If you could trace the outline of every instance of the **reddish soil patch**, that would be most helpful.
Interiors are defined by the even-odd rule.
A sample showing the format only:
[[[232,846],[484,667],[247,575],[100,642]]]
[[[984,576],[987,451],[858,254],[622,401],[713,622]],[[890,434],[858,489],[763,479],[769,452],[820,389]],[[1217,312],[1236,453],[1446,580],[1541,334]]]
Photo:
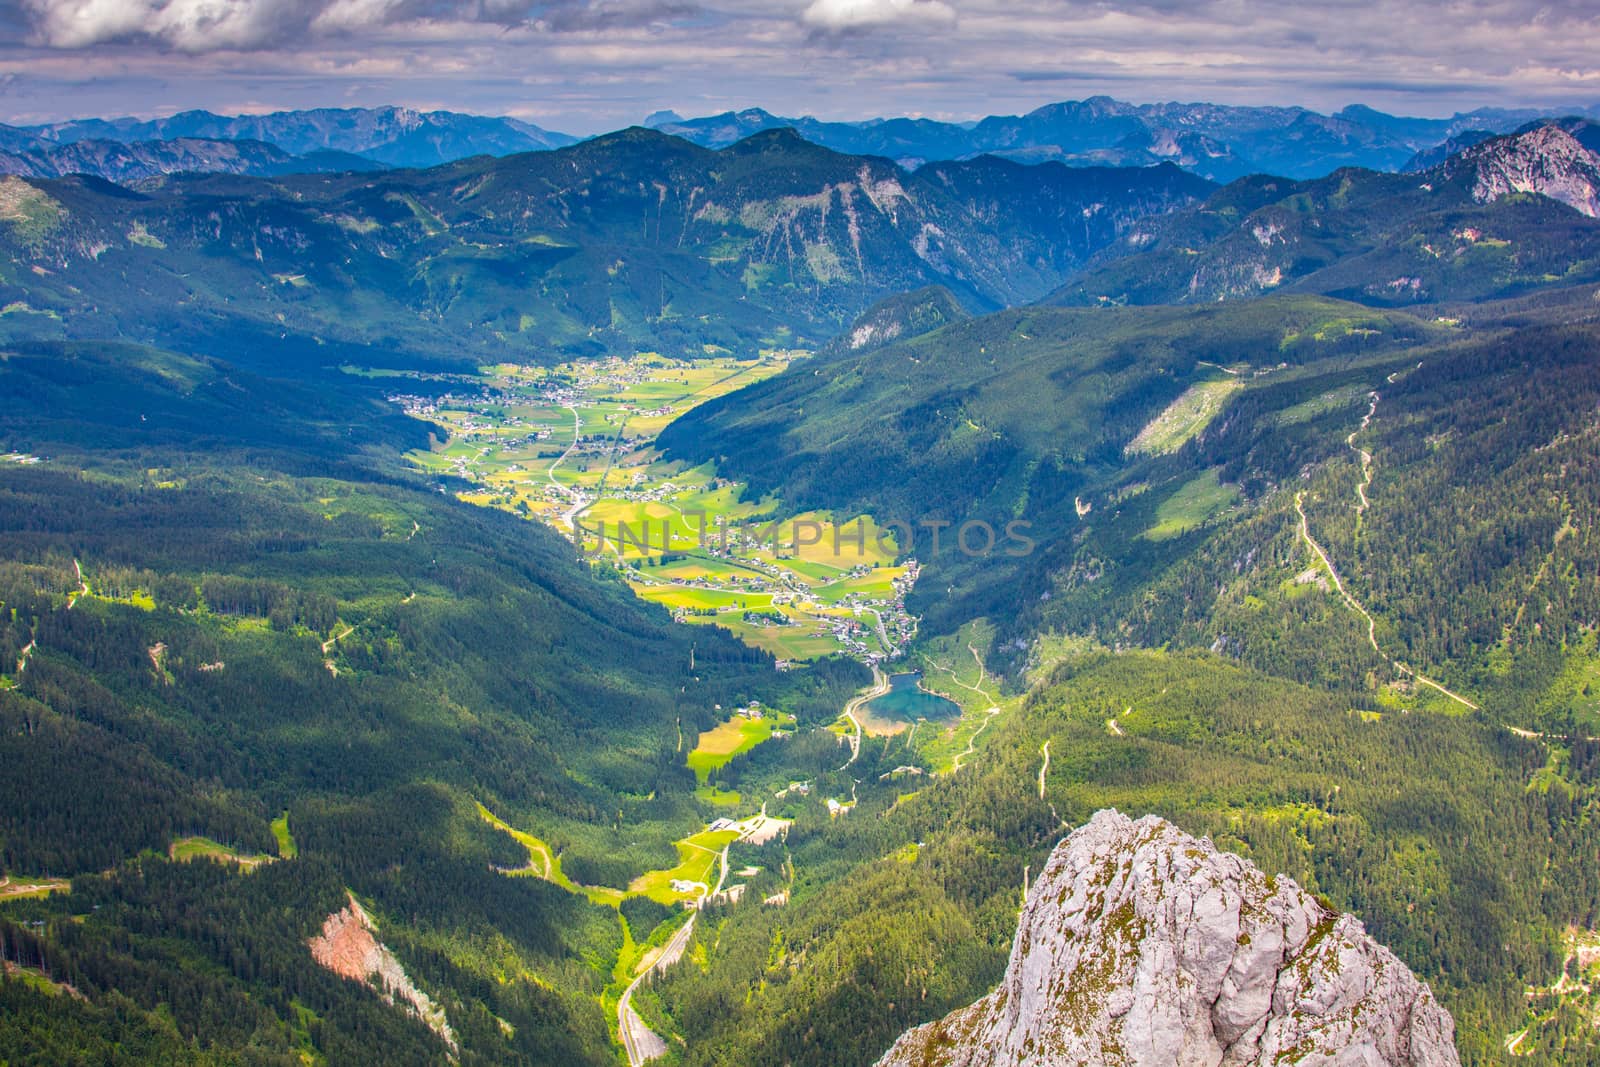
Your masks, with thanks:
[[[328,916],[324,923],[321,935],[311,939],[310,946],[313,957],[319,964],[343,977],[360,981],[381,970],[384,952],[372,933],[368,917],[358,903],[351,899],[347,907]]]

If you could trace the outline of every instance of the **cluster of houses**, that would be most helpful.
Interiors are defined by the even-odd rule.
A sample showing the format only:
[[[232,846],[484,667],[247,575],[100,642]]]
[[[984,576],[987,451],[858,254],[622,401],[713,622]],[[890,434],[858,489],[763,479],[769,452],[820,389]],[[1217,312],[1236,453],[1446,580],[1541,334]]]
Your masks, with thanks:
[[[808,615],[817,633],[829,635],[845,653],[871,665],[892,658],[915,631],[916,621],[904,609],[904,598],[918,578],[918,564],[912,559],[893,580],[893,594],[886,597],[852,593],[827,601],[802,577],[765,555],[785,550],[755,527],[713,525],[708,517],[701,526],[692,514],[685,521],[696,532],[694,545],[663,545],[663,551],[691,549],[712,557],[738,560],[745,573],[677,582],[686,587],[770,595],[772,608],[741,610],[748,624],[778,626],[804,625]],[[606,420],[617,426],[633,415],[655,417],[673,414],[672,404],[633,408],[618,397],[631,385],[658,380],[659,367],[615,357],[584,366],[572,375],[528,377],[512,397],[489,390],[428,396],[403,394],[389,397],[409,414],[424,419],[437,417],[441,411],[457,412],[456,425],[464,434],[494,434],[477,453],[480,458],[498,447],[543,441],[553,436],[550,428],[528,424],[520,414],[494,415],[487,410],[507,403],[577,409],[606,401],[620,406]],[[688,491],[718,490],[732,483],[718,477],[702,487],[638,476],[630,484],[608,487],[606,495],[637,503],[668,502]],[[633,451],[638,445],[614,432],[578,436],[569,453],[578,462],[609,459]],[[568,485],[523,485],[546,501],[564,506],[586,503],[585,493]],[[452,463],[456,474],[470,478],[474,457],[459,457]],[[841,580],[871,573],[872,564],[863,562],[840,576]],[[649,530],[634,536],[664,537],[663,523],[651,522]],[[515,495],[503,490],[498,502],[512,504]],[[514,462],[507,471],[531,469]],[[522,428],[524,435],[504,432]],[[779,661],[778,670],[793,664]],[[835,614],[841,607],[851,615]]]

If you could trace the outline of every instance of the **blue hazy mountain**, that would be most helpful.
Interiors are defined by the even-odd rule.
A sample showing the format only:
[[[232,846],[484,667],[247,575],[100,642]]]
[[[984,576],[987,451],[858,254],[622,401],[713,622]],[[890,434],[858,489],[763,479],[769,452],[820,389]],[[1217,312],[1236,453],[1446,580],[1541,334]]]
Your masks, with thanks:
[[[805,139],[844,152],[885,156],[910,163],[993,154],[1024,162],[1055,160],[1077,165],[1145,165],[1169,161],[1222,182],[1256,172],[1295,178],[1321,177],[1345,165],[1396,171],[1417,154],[1472,129],[1506,134],[1546,114],[1535,110],[1486,108],[1441,119],[1392,116],[1358,104],[1328,116],[1299,107],[1245,107],[1200,103],[1133,104],[1105,97],[1048,104],[1021,116],[990,116],[971,124],[907,118],[876,119],[864,122],[828,122],[809,117],[785,118],[756,108],[685,120],[665,112],[651,117],[647,125],[710,147],[720,147],[769,128],[792,127]]]
[[[127,143],[192,138],[263,141],[296,156],[322,151],[345,152],[395,167],[426,167],[476,155],[502,155],[562,147],[578,139],[511,118],[479,116],[445,111],[422,112],[400,107],[326,108],[255,115],[223,116],[199,109],[156,119],[88,118],[15,129],[18,134],[51,144],[70,144],[88,139]],[[0,138],[0,149],[9,146]]]

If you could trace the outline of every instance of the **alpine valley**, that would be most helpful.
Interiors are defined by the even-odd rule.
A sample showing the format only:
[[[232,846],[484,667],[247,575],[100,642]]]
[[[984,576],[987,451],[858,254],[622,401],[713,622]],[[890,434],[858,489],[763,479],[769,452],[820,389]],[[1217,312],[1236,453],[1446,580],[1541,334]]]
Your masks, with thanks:
[[[1439,119],[1094,101],[974,124],[780,122],[763,113],[676,118],[579,141],[519,123],[396,109],[54,124],[0,137],[0,782],[0,1062],[8,1064],[643,1064],[822,1067],[876,1064],[1599,1064],[1600,1052],[1600,148],[1590,119],[1496,111]]]

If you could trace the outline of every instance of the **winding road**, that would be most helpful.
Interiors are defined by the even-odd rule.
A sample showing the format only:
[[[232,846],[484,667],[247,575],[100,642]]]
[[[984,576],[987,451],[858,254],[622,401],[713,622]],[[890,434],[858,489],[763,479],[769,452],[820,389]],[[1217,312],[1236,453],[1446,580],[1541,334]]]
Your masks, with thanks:
[[[577,534],[576,515],[591,503],[579,490],[562,485],[555,477],[555,471],[570,455],[577,447],[581,434],[581,417],[577,407],[570,405],[562,405],[573,414],[574,426],[573,439],[565,451],[552,462],[547,470],[547,478],[551,485],[561,492],[567,494],[573,503],[561,515],[561,521],[572,533]]]
[[[1373,457],[1369,451],[1358,447],[1355,443],[1356,435],[1367,429],[1375,413],[1380,397],[1377,391],[1368,393],[1370,401],[1369,410],[1362,419],[1359,427],[1346,438],[1346,443],[1349,448],[1357,453],[1360,458],[1363,475],[1363,481],[1357,485],[1356,491],[1360,502],[1356,509],[1359,523],[1361,517],[1370,506],[1366,491],[1370,486],[1373,477],[1372,470]]]
[[[688,919],[657,952],[645,954],[635,975],[619,999],[617,1012],[618,1032],[630,1067],[639,1067],[648,1061],[664,1056],[668,1049],[665,1040],[647,1025],[632,1006],[632,996],[639,985],[652,974],[661,973],[680,960],[692,936],[699,909],[707,900],[723,892],[729,870],[728,858],[731,845],[725,845],[719,856],[720,867],[718,880],[714,888],[703,891]]]
[[[924,656],[924,662],[930,666],[948,673],[955,684],[981,696],[991,704],[985,711],[986,717],[970,738],[966,747],[953,761],[950,774],[956,773],[962,768],[964,760],[975,754],[977,740],[987,728],[1001,709],[995,702],[995,698],[980,687],[986,679],[986,672],[982,659],[974,645],[968,644],[968,649],[973,656],[979,671],[977,685],[971,685],[963,682],[952,668],[935,663]]]
[[[837,769],[843,771],[854,763],[859,757],[863,738],[863,726],[856,713],[864,704],[886,694],[890,688],[888,678],[877,665],[873,665],[874,680],[872,687],[852,698],[846,705],[842,715],[850,721],[854,731],[850,738],[851,754],[849,759]]]
[[[67,610],[73,609],[78,598],[91,595],[91,590],[84,576],[80,562],[75,558],[73,563],[80,586],[79,590],[68,595]]]
[[[1298,530],[1301,538],[1325,568],[1334,587],[1349,608],[1366,620],[1368,642],[1375,653],[1389,662],[1396,671],[1417,683],[1432,688],[1456,703],[1475,711],[1481,711],[1480,706],[1412,668],[1399,660],[1386,655],[1377,641],[1375,619],[1365,607],[1351,594],[1327,553],[1310,534],[1307,516],[1303,506],[1305,490],[1296,492],[1294,504],[1299,520]],[[1379,393],[1371,392],[1371,404],[1358,429],[1346,438],[1346,444],[1362,458],[1363,480],[1357,487],[1358,515],[1370,505],[1365,491],[1371,480],[1372,454],[1355,446],[1354,440],[1357,434],[1369,426],[1379,400]]]

